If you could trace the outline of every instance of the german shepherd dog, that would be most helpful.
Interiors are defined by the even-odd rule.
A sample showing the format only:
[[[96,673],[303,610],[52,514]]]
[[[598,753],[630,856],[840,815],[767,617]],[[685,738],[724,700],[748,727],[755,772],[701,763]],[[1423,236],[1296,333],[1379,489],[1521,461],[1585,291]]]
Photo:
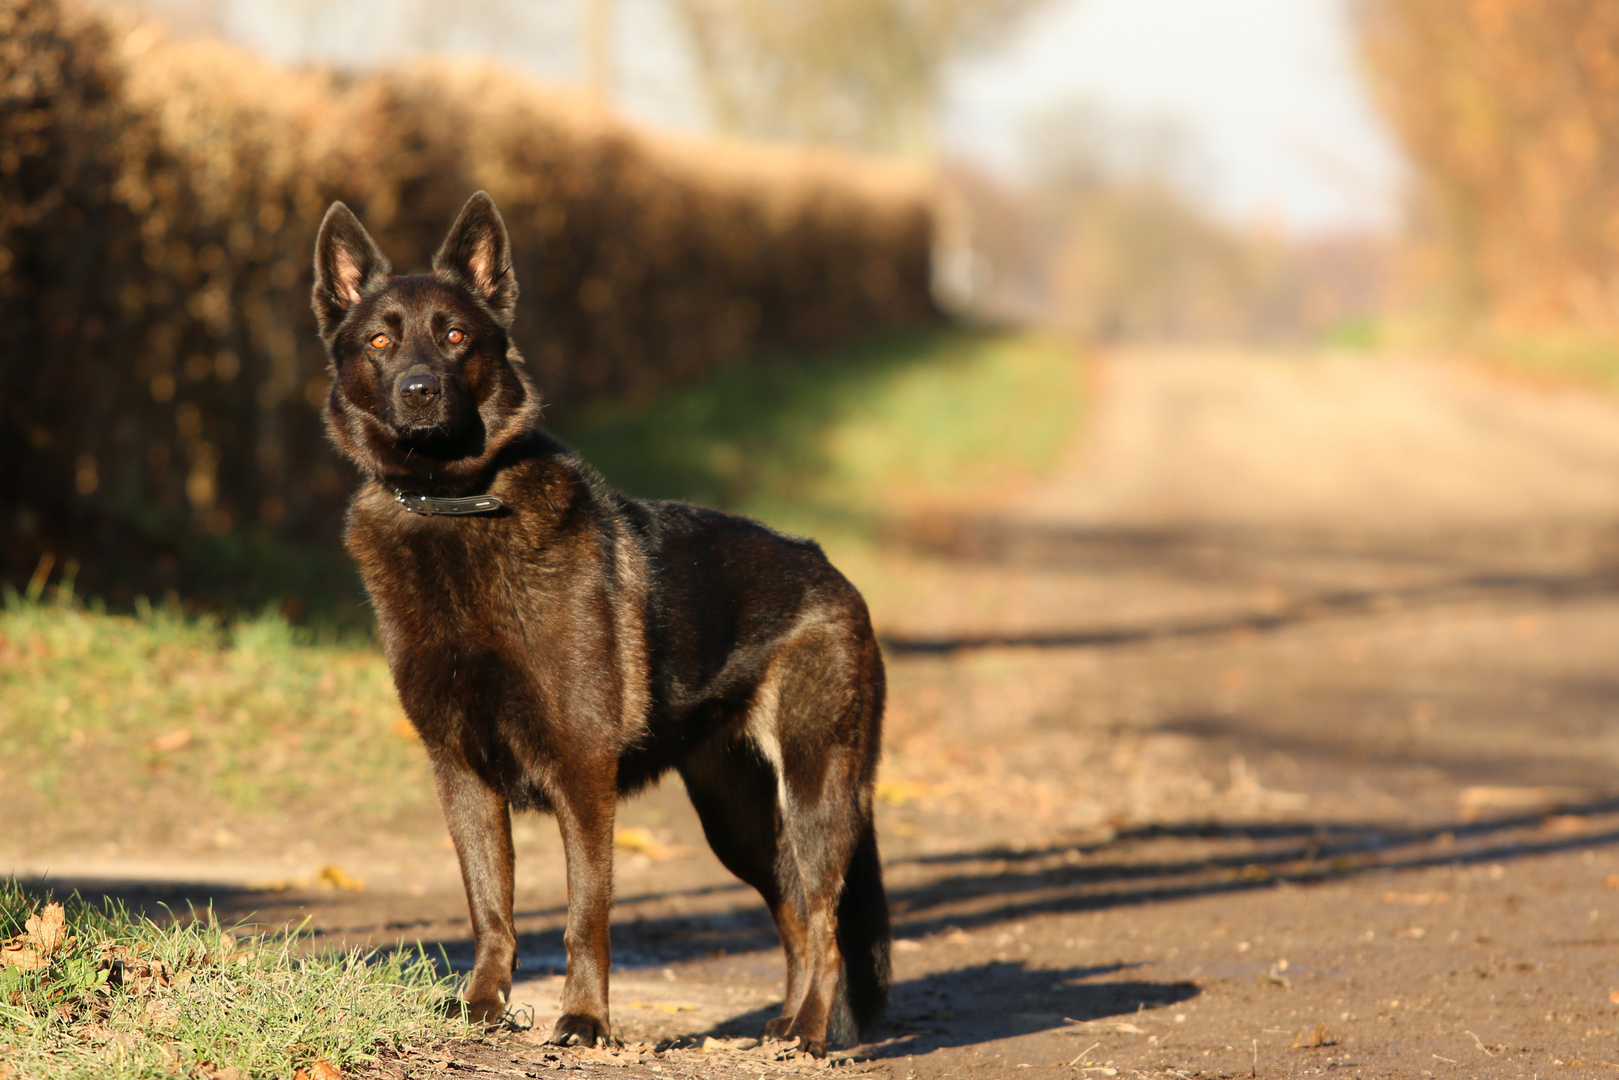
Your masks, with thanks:
[[[480,191],[465,205],[425,274],[398,275],[345,204],[332,204],[317,234],[313,304],[333,378],[326,414],[331,438],[364,476],[347,514],[346,543],[361,570],[402,705],[426,746],[468,899],[477,957],[463,997],[473,1020],[493,1024],[505,1014],[516,957],[511,808],[554,812],[566,850],[566,981],[552,1044],[609,1043],[609,929],[616,802],[674,768],[682,778],[715,855],[765,899],[788,962],[784,1006],[764,1035],[800,1041],[799,1048],[823,1056],[828,1042],[852,1042],[876,1020],[888,997],[890,932],[871,804],[886,680],[864,599],[814,545],[750,520],[680,503],[633,500],[612,492],[578,456],[539,428],[540,400],[509,336],[517,295],[507,231],[492,199]]]

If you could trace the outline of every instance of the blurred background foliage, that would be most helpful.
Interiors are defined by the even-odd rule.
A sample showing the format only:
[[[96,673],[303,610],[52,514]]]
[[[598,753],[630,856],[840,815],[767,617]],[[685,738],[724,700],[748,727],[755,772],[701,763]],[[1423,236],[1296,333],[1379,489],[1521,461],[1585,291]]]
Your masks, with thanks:
[[[1598,2],[1503,3],[1498,0],[1370,0],[1363,9],[1365,48],[1378,99],[1417,170],[1412,195],[1414,253],[1453,319],[1487,319],[1504,327],[1615,326],[1619,318],[1619,7]]]
[[[1416,313],[1438,323],[1441,334],[1469,337],[1482,348],[1531,366],[1580,372],[1611,380],[1619,370],[1619,87],[1619,7],[1599,0],[1550,0],[1541,4],[1492,0],[1367,0],[1360,12],[1364,49],[1378,101],[1415,168],[1409,206],[1406,270]]]
[[[319,214],[334,197],[353,204],[400,268],[421,266],[469,190],[490,189],[512,226],[523,292],[517,334],[549,403],[547,419],[631,492],[695,498],[821,531],[976,492],[978,464],[1037,473],[1073,434],[1081,350],[1052,343],[1235,341],[1274,347],[1440,343],[1523,366],[1605,381],[1618,373],[1619,14],[1598,0],[1343,0],[1369,88],[1409,167],[1398,228],[1291,229],[1279,216],[1222,213],[1209,197],[1217,179],[1199,134],[1184,122],[1080,94],[1054,97],[1004,133],[1027,167],[1013,174],[955,154],[938,134],[952,74],[1028,30],[1058,0],[466,0],[139,0],[134,10],[73,0],[0,0],[0,316],[10,331],[0,342],[0,577],[18,587],[62,579],[117,606],[167,595],[231,612],[282,600],[290,617],[366,622],[336,534],[352,477],[325,442],[318,413],[328,384],[307,307],[309,246]],[[676,135],[625,122],[614,101],[645,72],[627,70],[620,40],[663,25],[702,112],[704,132]],[[251,22],[283,63],[221,40]],[[573,80],[568,87],[517,73],[541,60]]]
[[[935,124],[947,64],[966,50],[983,47],[1043,0],[677,0],[678,9],[693,44],[705,99],[720,130],[744,137],[838,143],[871,152],[924,159],[932,156]]]

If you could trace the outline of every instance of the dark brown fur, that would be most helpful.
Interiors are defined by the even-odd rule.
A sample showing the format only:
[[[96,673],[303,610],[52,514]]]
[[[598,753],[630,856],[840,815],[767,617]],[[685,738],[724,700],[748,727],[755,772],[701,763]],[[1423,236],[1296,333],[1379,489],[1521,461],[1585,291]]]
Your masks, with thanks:
[[[681,774],[713,850],[727,867],[760,892],[776,921],[789,963],[783,1013],[765,1029],[821,1055],[828,1040],[850,1041],[877,1018],[887,995],[889,927],[871,808],[884,693],[884,669],[863,599],[813,545],[746,519],[681,504],[632,500],[611,492],[577,456],[538,428],[538,398],[508,337],[516,296],[506,232],[492,201],[481,191],[468,202],[426,274],[396,277],[355,216],[339,202],[328,211],[316,245],[314,305],[334,376],[327,416],[333,440],[367,477],[351,503],[346,537],[372,599],[397,692],[427,748],[467,892],[478,957],[464,994],[473,1017],[491,1022],[505,1013],[515,956],[510,808],[554,812],[565,844],[568,889],[567,976],[553,1043],[608,1041],[609,915],[616,801],[673,768]],[[394,501],[395,491],[449,497],[492,493],[505,503],[498,512],[468,516],[415,516]]]

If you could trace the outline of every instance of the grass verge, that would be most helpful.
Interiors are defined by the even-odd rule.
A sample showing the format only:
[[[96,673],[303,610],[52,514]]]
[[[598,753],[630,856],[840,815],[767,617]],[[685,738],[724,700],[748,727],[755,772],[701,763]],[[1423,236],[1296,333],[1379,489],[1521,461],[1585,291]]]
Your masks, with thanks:
[[[788,530],[853,539],[868,535],[885,520],[923,506],[978,504],[1053,467],[1081,416],[1081,369],[1076,345],[1042,335],[936,327],[888,334],[828,355],[784,355],[721,374],[695,386],[638,402],[609,404],[590,409],[558,431],[618,488],[638,497],[682,499],[754,516]]]
[[[172,1076],[214,1080],[245,1080],[249,1077],[291,1077],[298,1068],[324,1076],[318,1062],[340,1071],[368,1062],[382,1049],[466,1033],[466,1026],[446,1009],[453,990],[423,953],[301,955],[296,934],[274,938],[226,932],[208,913],[162,924],[132,916],[116,904],[54,903],[7,880],[0,883],[0,1076],[20,1080],[115,1080]]]
[[[0,786],[0,831],[8,846],[36,852],[160,847],[174,851],[218,851],[248,844],[241,828],[256,821],[268,830],[250,839],[272,842],[323,833],[361,838],[376,830],[438,823],[425,756],[404,719],[382,657],[367,638],[320,639],[273,612],[230,622],[140,603],[134,615],[114,615],[86,608],[69,596],[34,601],[9,592],[0,611]]]

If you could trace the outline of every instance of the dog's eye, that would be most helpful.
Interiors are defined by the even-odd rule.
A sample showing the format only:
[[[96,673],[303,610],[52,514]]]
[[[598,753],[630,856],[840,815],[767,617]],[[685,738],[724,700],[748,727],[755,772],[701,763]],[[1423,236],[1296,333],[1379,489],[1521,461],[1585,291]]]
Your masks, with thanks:
[[[387,347],[392,342],[387,334],[381,333],[377,333],[369,339],[370,346],[375,349],[382,349]]]
[[[451,328],[446,335],[447,341],[452,344],[458,344],[465,340],[466,334],[460,328]]]

